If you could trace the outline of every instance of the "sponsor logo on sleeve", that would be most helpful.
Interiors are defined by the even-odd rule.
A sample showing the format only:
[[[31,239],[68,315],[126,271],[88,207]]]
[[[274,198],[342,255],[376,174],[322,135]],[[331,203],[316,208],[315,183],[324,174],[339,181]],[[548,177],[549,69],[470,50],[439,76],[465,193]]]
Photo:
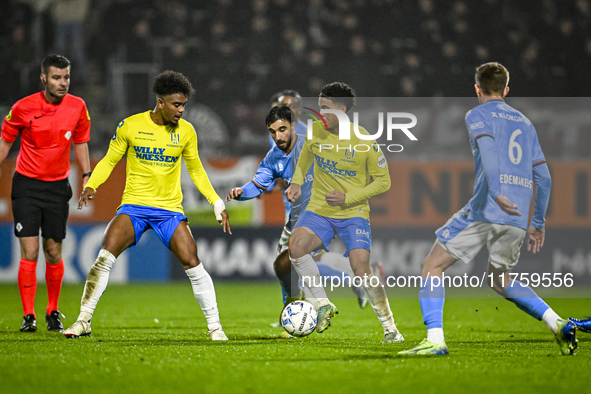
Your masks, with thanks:
[[[483,122],[479,122],[468,125],[471,131],[476,130],[484,127],[484,126]]]
[[[383,168],[387,167],[386,166],[386,160],[384,156],[385,155],[380,155],[377,160],[377,163],[378,167]]]

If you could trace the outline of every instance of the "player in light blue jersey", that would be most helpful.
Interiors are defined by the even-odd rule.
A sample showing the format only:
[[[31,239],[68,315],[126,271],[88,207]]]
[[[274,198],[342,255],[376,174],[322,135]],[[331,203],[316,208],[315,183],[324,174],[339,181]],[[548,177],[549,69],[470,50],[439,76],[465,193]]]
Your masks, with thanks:
[[[247,200],[257,197],[270,187],[275,179],[280,179],[290,186],[295,163],[304,145],[305,137],[295,132],[297,124],[290,119],[297,119],[288,106],[276,106],[271,109],[266,118],[266,123],[274,142],[274,146],[267,154],[259,166],[253,180],[240,187],[232,189],[226,198],[226,202],[235,199],[241,201]],[[298,275],[292,275],[292,269],[288,254],[288,247],[292,226],[298,220],[300,213],[304,211],[309,200],[313,181],[313,167],[311,166],[306,175],[304,184],[302,186],[302,196],[294,202],[289,204],[286,224],[283,230],[278,247],[278,254],[274,263],[274,270],[282,286],[284,305],[296,299],[302,299],[304,295],[298,284]],[[345,278],[350,282],[350,274],[319,262],[318,266],[322,276],[329,279],[336,276],[340,279]],[[358,297],[360,306],[364,307],[368,304],[364,290],[359,287],[352,287]]]
[[[443,332],[443,312],[445,289],[441,281],[442,273],[458,260],[469,263],[486,243],[489,252],[488,274],[493,283],[488,282],[496,292],[536,319],[542,320],[553,333],[562,353],[566,355],[572,354],[577,346],[574,322],[561,318],[527,285],[511,278],[509,274],[518,261],[522,244],[527,232],[528,238],[528,251],[539,252],[545,240],[545,215],[550,195],[551,179],[534,127],[528,118],[503,101],[508,92],[509,72],[500,63],[485,63],[476,69],[475,88],[480,104],[466,114],[466,122],[475,165],[475,177],[474,194],[470,201],[442,227],[436,231],[437,239],[431,251],[422,263],[422,285],[418,295],[424,322],[427,327],[427,338],[414,348],[398,353],[409,355],[447,355],[448,351]],[[528,216],[535,181],[536,186],[534,215],[528,224]]]
[[[271,108],[282,105],[290,108],[294,114],[296,123],[295,124],[294,130],[297,135],[303,139],[306,137],[306,124],[300,120],[302,109],[301,103],[302,101],[301,95],[295,90],[287,89],[273,95],[270,101],[271,103]],[[291,209],[291,204],[288,200],[285,194],[282,194],[286,220],[288,220]],[[280,186],[282,190],[286,189],[288,185],[284,182],[280,180],[276,180],[265,190],[269,191],[273,189],[276,185]],[[269,145],[271,150],[276,146],[275,141],[271,132],[269,135]]]

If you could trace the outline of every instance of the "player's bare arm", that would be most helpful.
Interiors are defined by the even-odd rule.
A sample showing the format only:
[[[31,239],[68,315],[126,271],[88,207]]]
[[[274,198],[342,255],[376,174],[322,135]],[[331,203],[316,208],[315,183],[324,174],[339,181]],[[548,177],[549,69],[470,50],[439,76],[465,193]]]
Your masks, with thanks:
[[[9,152],[12,145],[12,143],[10,143],[1,138],[0,139],[0,164],[2,164],[4,160],[7,156]]]
[[[276,183],[276,185],[274,189],[281,190],[285,190],[288,186],[286,182],[281,178],[277,178],[274,180]]]
[[[518,210],[518,207],[501,194],[496,198],[496,201],[500,208],[506,213],[513,216],[521,216],[521,214]]]
[[[233,188],[226,197],[226,201],[229,201],[233,199],[238,199],[243,195],[244,191],[243,189],[239,188]]]
[[[529,226],[528,231],[528,251],[532,251],[535,254],[540,251],[544,244],[545,236],[545,229],[540,229],[533,226]]]
[[[75,154],[78,164],[80,170],[82,174],[89,174],[91,171],[89,156],[88,143],[82,143],[78,144],[74,143],[73,145]],[[88,175],[87,176],[83,176],[82,180],[83,184],[83,189],[91,176]]]
[[[88,187],[86,187],[81,194],[80,197],[78,205],[78,209],[80,210],[84,207],[88,207],[88,201],[94,199],[94,198],[96,194],[96,190]]]
[[[285,194],[287,198],[290,202],[295,202],[301,195],[301,190],[300,185],[292,183],[287,189],[286,188]]]
[[[346,196],[345,193],[342,192],[338,190],[334,190],[330,193],[325,195],[325,199],[329,206],[340,206],[344,204],[345,204],[345,200]]]

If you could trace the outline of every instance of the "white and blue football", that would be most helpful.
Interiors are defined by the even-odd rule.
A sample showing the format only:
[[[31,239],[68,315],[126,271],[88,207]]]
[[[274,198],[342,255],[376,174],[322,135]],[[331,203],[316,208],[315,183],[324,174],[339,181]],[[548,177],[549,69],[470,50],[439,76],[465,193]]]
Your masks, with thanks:
[[[298,300],[300,301],[295,301],[285,306],[281,315],[281,325],[286,331],[286,332],[295,337],[304,337],[309,335],[315,330],[318,318],[317,311],[310,302]]]

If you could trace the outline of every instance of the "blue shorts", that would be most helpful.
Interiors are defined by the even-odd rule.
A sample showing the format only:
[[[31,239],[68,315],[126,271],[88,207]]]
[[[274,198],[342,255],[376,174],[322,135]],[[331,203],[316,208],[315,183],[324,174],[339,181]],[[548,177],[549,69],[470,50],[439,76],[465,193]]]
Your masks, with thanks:
[[[169,248],[170,240],[175,230],[182,221],[188,221],[187,217],[181,213],[158,208],[143,206],[124,204],[119,207],[116,215],[124,214],[129,216],[132,222],[135,232],[135,241],[132,246],[138,243],[145,231],[151,228],[155,231],[157,235],[166,247]]]
[[[357,249],[366,249],[371,251],[372,243],[370,224],[369,219],[357,217],[346,219],[331,219],[306,210],[299,218],[294,228],[301,227],[306,227],[313,231],[322,241],[324,250],[328,252],[328,247],[336,233],[341,238],[345,245],[346,249],[345,257],[348,257],[350,250]]]

